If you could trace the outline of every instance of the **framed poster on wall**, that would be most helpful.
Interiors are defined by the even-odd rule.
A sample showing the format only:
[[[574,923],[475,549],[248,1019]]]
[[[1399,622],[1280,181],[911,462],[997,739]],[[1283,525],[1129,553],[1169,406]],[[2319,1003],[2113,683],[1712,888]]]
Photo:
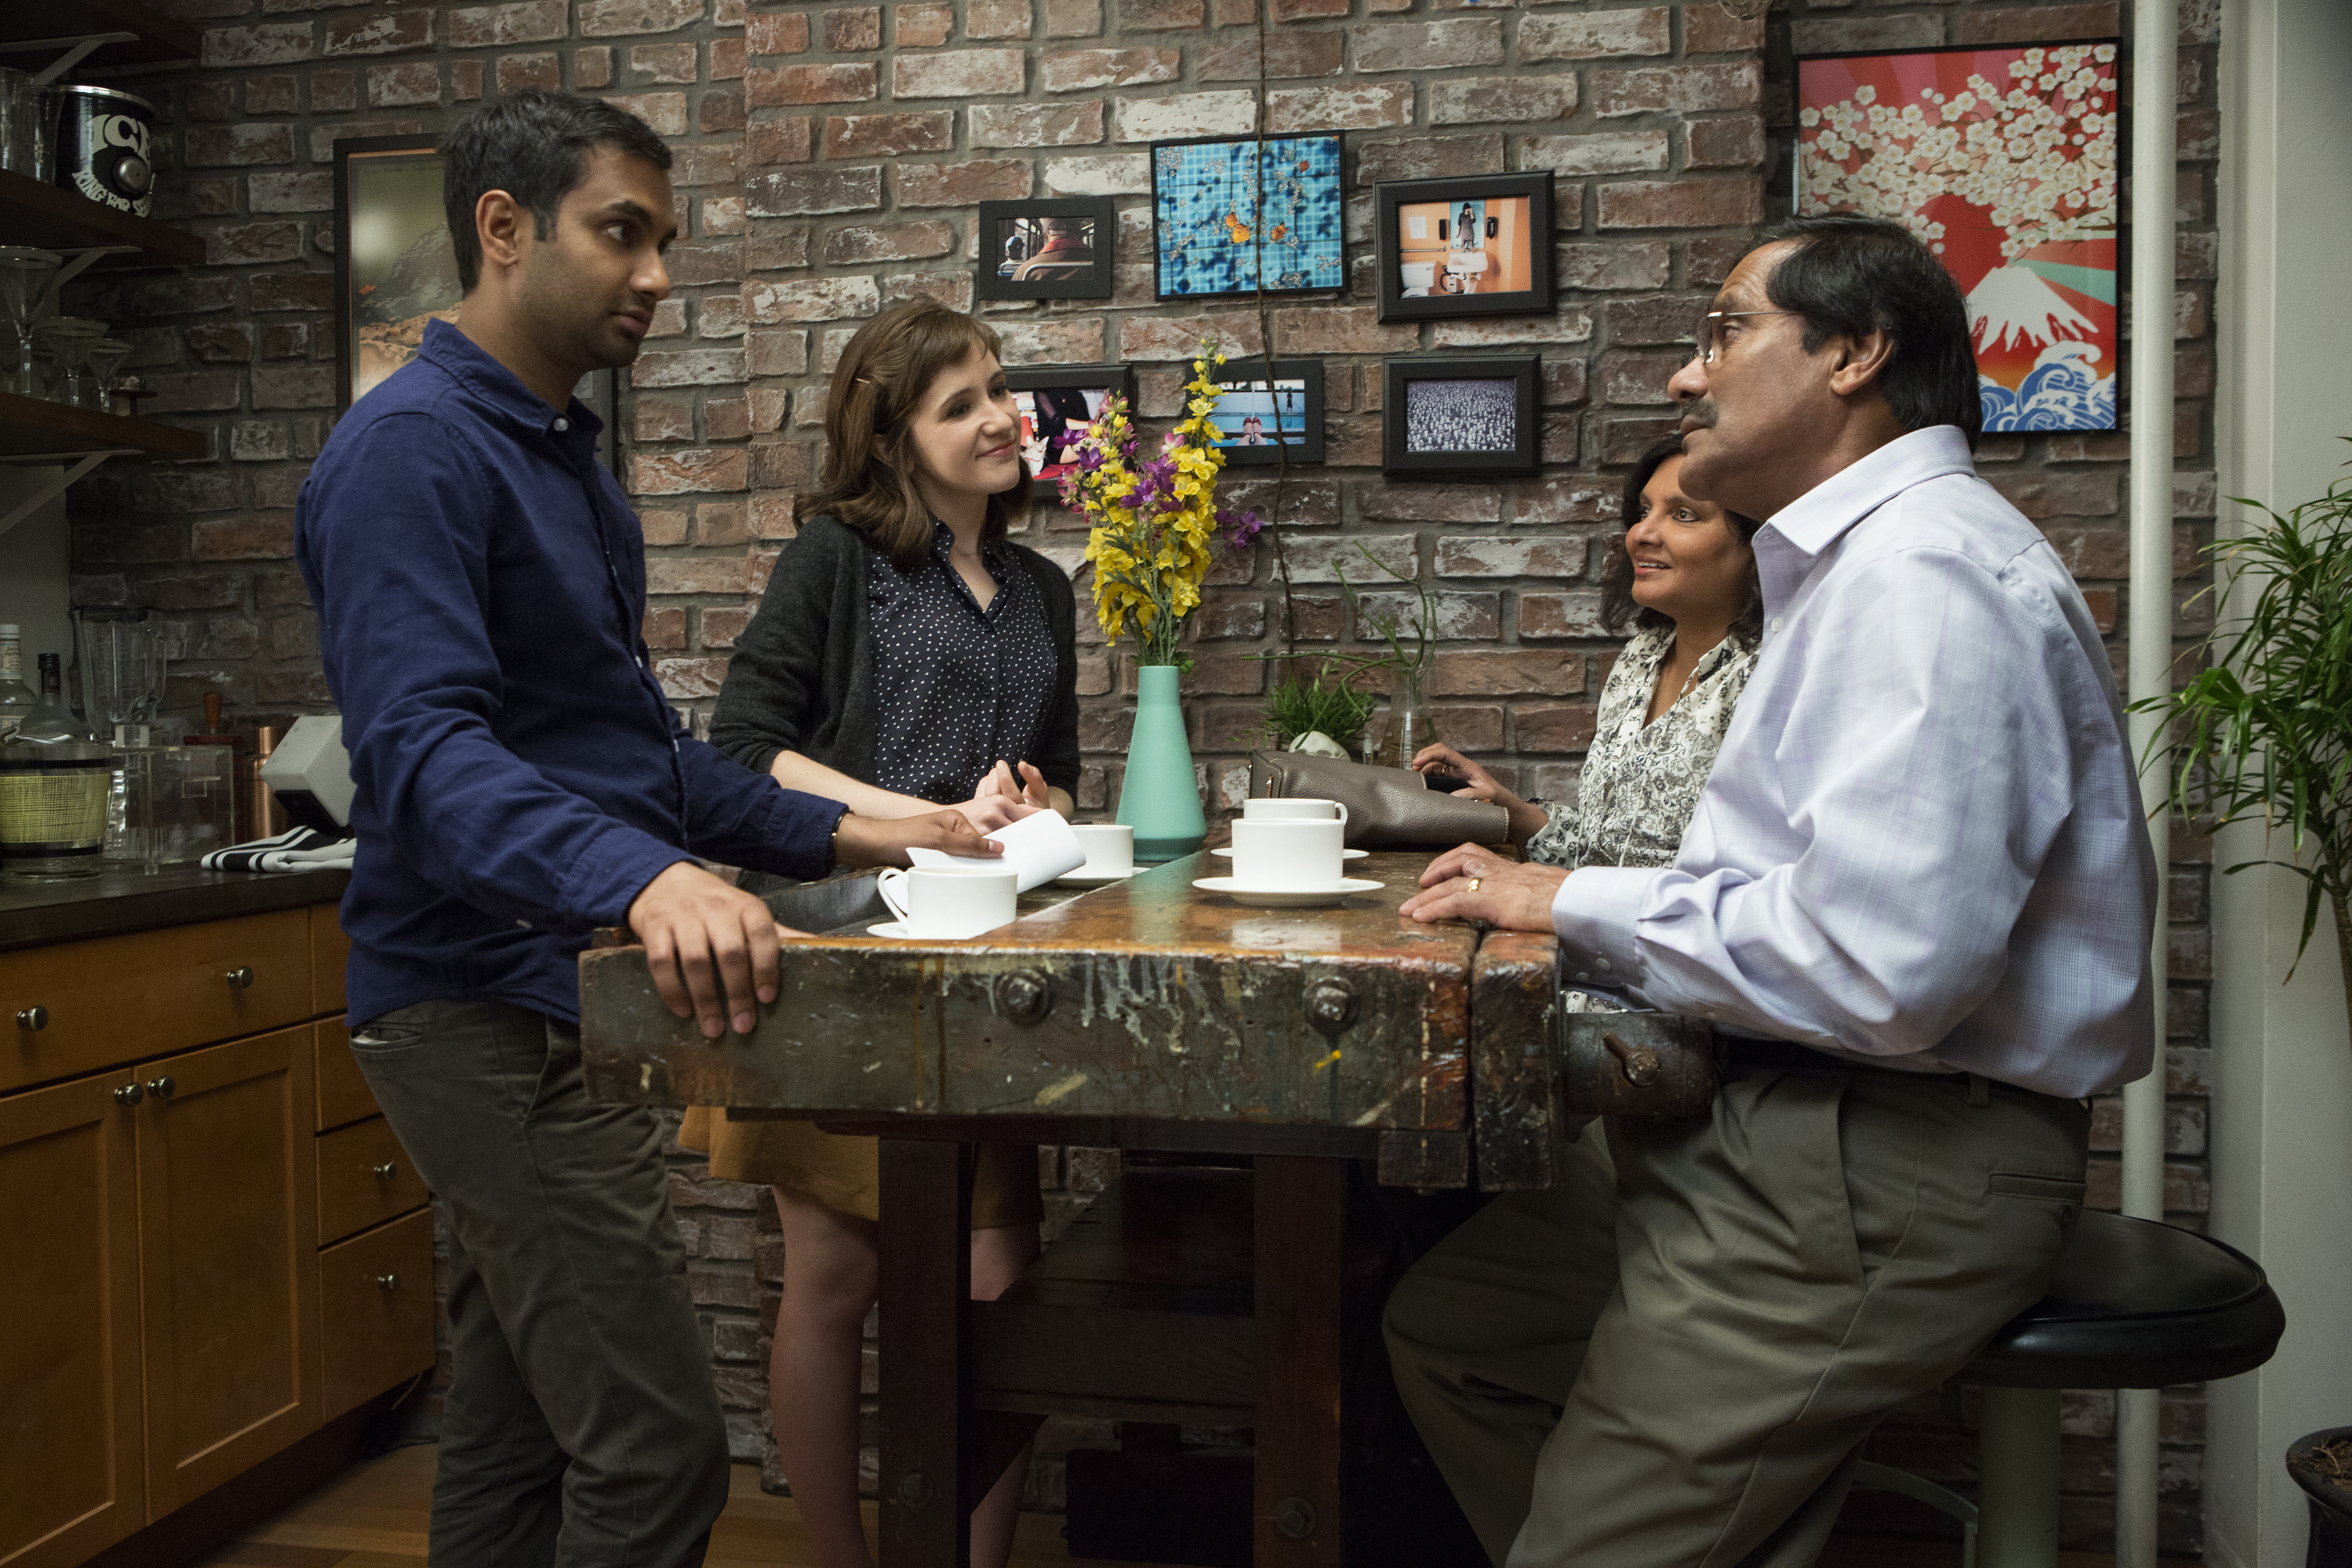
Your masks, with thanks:
[[[1375,186],[1379,321],[1542,313],[1554,309],[1553,172],[1381,183]]]
[[[1345,286],[1341,137],[1336,134],[1266,138],[1221,138],[1154,143],[1150,149],[1156,299],[1240,294],[1337,289]]]
[[[1801,216],[1847,211],[1901,221],[1933,249],[1967,295],[1987,431],[2103,431],[2117,428],[2121,237],[2118,175],[2125,154],[2116,40],[1799,58],[1795,210]]]
[[[443,208],[443,161],[430,135],[340,139],[334,144],[335,310],[338,412],[349,406],[415,357],[430,321],[458,321],[463,294]],[[574,390],[574,395],[601,420],[600,452],[617,477],[622,472],[617,419],[617,371],[592,372]]]

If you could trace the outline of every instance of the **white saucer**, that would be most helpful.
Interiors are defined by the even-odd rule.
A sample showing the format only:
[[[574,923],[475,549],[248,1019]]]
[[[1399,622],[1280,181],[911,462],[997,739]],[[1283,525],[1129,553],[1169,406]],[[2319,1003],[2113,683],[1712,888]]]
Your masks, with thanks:
[[[867,934],[887,940],[967,941],[987,934],[987,931],[977,931],[962,935],[947,936],[940,935],[919,935],[907,930],[902,921],[893,921],[868,925]],[[1001,929],[992,927],[986,930]]]
[[[1376,879],[1345,879],[1320,888],[1293,889],[1244,888],[1229,877],[1196,879],[1192,884],[1196,889],[1230,897],[1238,902],[1259,908],[1303,908],[1327,906],[1341,902],[1352,895],[1379,890],[1384,885]]]
[[[1343,848],[1342,853],[1343,861],[1358,860],[1368,857],[1370,851],[1359,848]],[[1230,847],[1213,848],[1210,853],[1230,858],[1235,851]]]
[[[1119,871],[1089,870],[1083,867],[1054,879],[1059,884],[1084,887],[1098,887],[1127,879],[1138,874],[1143,868],[1136,867]]]

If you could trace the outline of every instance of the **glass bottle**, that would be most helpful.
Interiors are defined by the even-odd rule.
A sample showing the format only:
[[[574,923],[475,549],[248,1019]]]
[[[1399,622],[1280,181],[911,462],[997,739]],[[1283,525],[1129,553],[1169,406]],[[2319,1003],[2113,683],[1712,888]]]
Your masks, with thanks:
[[[96,738],[66,704],[62,697],[61,657],[55,653],[42,653],[37,658],[40,689],[38,704],[21,722],[18,734],[25,739],[89,741]]]
[[[6,740],[39,706],[39,698],[24,681],[20,647],[20,628],[15,624],[0,624],[0,740]]]

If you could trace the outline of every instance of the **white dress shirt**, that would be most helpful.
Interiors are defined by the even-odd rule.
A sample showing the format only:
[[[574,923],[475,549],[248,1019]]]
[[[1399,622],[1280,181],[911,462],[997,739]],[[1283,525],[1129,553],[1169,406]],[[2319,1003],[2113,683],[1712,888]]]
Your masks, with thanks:
[[[1776,514],[1753,540],[1767,614],[1763,648],[1672,868],[1584,868],[1563,882],[1552,909],[1572,984],[1621,987],[1640,1005],[1713,1019],[1729,1033],[1786,1039],[1901,1068],[1975,1073],[2057,1096],[2086,1096],[2144,1075],[2154,1052],[2150,946],[2157,874],[2108,656],[2078,588],[2042,535],[1975,472],[1962,432],[1948,425],[1910,433],[1840,472]]]

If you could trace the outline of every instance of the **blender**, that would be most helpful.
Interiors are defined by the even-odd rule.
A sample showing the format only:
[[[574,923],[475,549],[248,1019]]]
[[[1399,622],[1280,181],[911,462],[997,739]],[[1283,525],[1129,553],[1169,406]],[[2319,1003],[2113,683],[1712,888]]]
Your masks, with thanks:
[[[142,607],[84,606],[74,609],[85,722],[112,743],[112,777],[107,809],[105,858],[141,863],[153,870],[157,749],[150,744],[151,722],[162,702],[166,662],[162,650],[161,629]]]
[[[34,358],[34,325],[39,316],[48,281],[63,264],[58,254],[27,247],[0,246],[0,310],[5,311],[18,341],[17,365],[9,377],[6,389],[28,397],[42,396],[41,380]]]

